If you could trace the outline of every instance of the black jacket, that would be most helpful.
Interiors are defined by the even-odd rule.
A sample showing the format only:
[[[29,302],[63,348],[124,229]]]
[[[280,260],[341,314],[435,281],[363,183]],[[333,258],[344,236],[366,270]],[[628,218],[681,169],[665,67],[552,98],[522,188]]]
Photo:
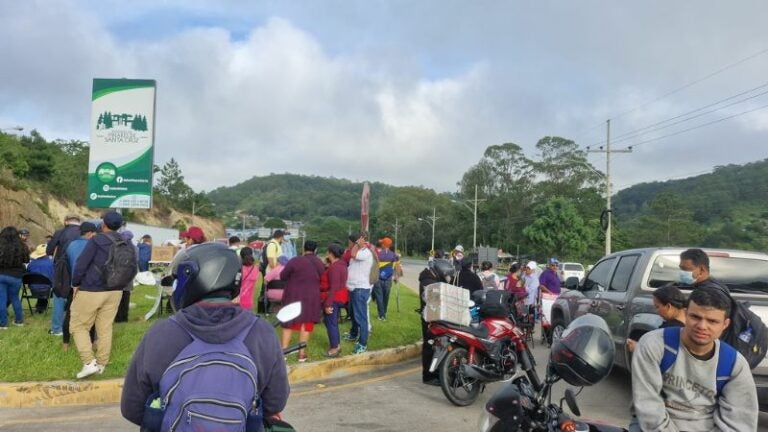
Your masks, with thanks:
[[[470,268],[463,268],[459,273],[454,283],[458,286],[462,287],[470,291],[470,296],[476,291],[483,289],[483,285],[481,280],[477,274],[473,272]]]
[[[60,259],[64,254],[69,243],[73,240],[81,237],[79,225],[66,225],[65,227],[55,232],[51,240],[47,245],[46,250],[46,254],[54,257],[54,261]]]

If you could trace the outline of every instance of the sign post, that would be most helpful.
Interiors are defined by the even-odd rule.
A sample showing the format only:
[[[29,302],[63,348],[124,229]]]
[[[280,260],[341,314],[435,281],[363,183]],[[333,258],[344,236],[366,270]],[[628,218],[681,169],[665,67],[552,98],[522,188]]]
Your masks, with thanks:
[[[152,205],[152,184],[154,153],[155,110],[156,80],[110,79],[94,79],[92,93],[91,133],[88,174],[88,186],[87,207],[92,208],[134,208],[149,209]]]

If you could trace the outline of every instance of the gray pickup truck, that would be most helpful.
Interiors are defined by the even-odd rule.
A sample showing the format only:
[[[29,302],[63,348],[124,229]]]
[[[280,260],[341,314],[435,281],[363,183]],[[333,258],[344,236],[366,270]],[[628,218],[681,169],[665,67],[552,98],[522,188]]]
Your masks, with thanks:
[[[616,347],[615,365],[628,370],[631,363],[631,355],[626,347],[626,338],[637,340],[643,334],[660,326],[663,320],[655,313],[651,293],[657,288],[679,279],[679,255],[686,248],[646,248],[617,252],[603,258],[591,269],[581,284],[574,277],[566,281],[566,288],[553,305],[551,313],[552,337],[557,338],[572,320],[586,313],[592,313],[603,317],[611,329]],[[727,285],[735,299],[749,302],[751,310],[760,316],[764,322],[768,324],[768,254],[735,250],[713,249],[704,249],[710,258],[711,275],[715,279]],[[752,372],[755,379],[761,411],[768,411],[768,359],[764,359]]]

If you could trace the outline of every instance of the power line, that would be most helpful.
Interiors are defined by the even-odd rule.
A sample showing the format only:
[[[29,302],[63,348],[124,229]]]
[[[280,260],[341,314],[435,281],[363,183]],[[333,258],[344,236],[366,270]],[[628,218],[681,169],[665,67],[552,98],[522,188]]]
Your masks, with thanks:
[[[768,108],[768,104],[764,105],[735,114],[731,115],[695,126],[681,130],[676,132],[642,141],[633,144],[626,147],[629,149],[636,147],[640,145],[678,135],[697,129],[708,126],[727,120],[747,114],[763,109]]]
[[[636,106],[613,117],[613,119],[617,119],[623,116],[631,113],[683,90],[704,81],[725,71],[741,64],[768,52],[768,48],[765,48],[744,58],[720,68],[700,78],[669,91],[653,99]]]
[[[689,115],[721,104],[728,101],[763,88],[768,87],[768,82],[750,89],[692,110],[661,121],[618,135],[614,141],[614,143],[625,141],[649,133],[668,128],[677,124],[683,123],[694,119],[755,98],[763,95],[768,94],[768,90],[739,100],[712,110],[701,113],[696,115],[661,127],[656,127],[661,125],[681,118]],[[592,145],[599,145],[606,142],[603,140]]]

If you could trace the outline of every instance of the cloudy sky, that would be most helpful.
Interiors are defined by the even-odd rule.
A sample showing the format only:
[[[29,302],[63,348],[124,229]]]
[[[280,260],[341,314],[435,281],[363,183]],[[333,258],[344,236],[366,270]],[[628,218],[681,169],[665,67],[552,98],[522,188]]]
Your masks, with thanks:
[[[176,157],[192,187],[207,190],[236,183],[257,175],[288,172],[431,187],[441,191],[456,191],[456,183],[489,145],[514,141],[533,157],[536,140],[547,135],[564,136],[586,146],[605,139],[605,120],[611,118],[617,149],[635,144],[634,153],[616,155],[613,163],[616,187],[704,172],[715,166],[767,158],[768,109],[737,115],[768,104],[768,33],[768,1],[750,1],[472,1],[452,0],[408,1],[214,1],[180,0],[86,1],[0,0],[0,128],[17,125],[38,130],[47,138],[88,139],[91,78],[149,78],[157,80],[156,162]],[[702,110],[635,135],[621,135],[727,99]],[[606,158],[594,154],[589,161],[603,169]],[[734,115],[732,119],[685,132],[681,131]],[[672,134],[667,138],[636,144]]]

